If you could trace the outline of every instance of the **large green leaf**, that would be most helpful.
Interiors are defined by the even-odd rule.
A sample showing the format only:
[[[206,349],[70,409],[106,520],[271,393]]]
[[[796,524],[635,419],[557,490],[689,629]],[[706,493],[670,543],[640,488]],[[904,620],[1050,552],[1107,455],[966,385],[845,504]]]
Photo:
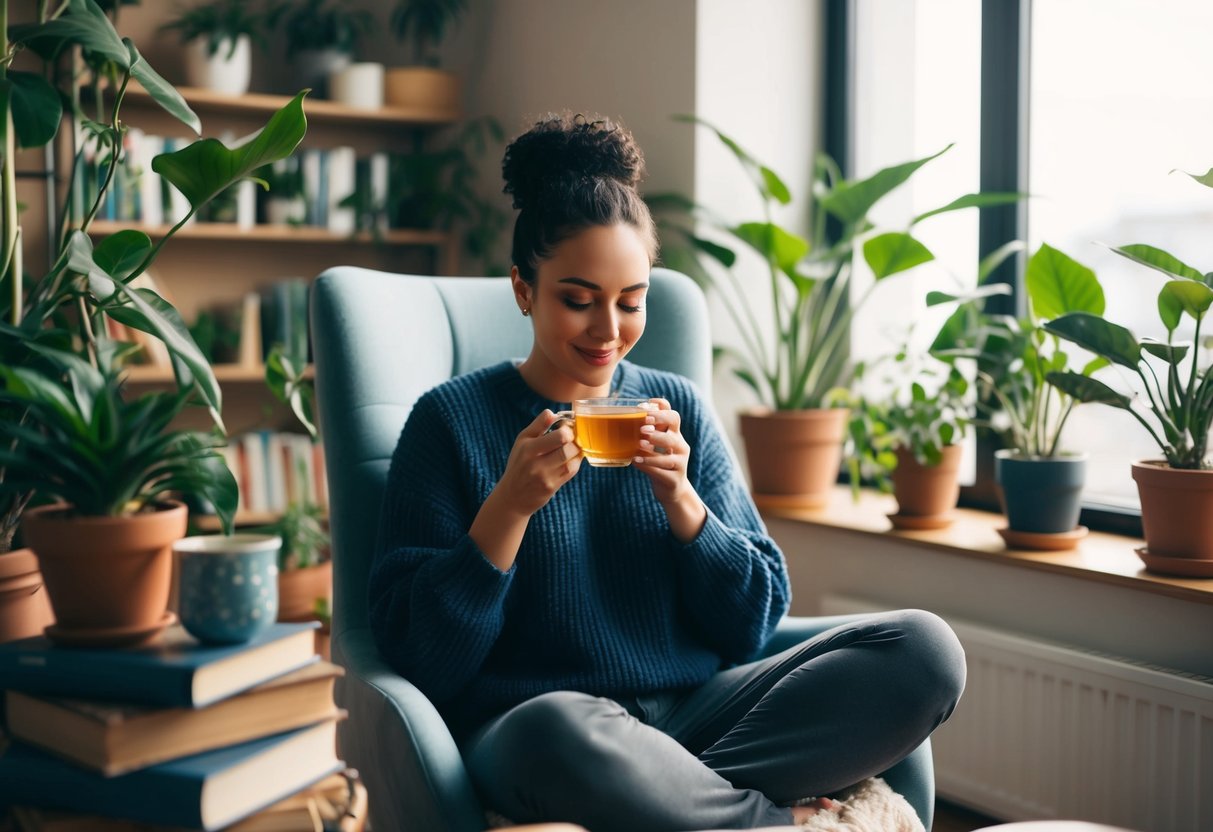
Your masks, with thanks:
[[[99,300],[106,300],[118,292],[125,297],[124,310],[118,314],[127,316],[121,322],[158,337],[173,354],[189,367],[198,390],[211,409],[213,418],[220,426],[221,392],[209,363],[200,351],[175,309],[171,316],[167,313],[172,307],[165,301],[151,303],[141,294],[110,275],[93,259],[92,245],[86,234],[78,230],[71,233],[68,244],[69,268],[73,271],[87,276],[90,289]],[[112,308],[106,308],[111,315],[116,314]]]
[[[127,46],[130,57],[131,74],[163,109],[179,121],[186,125],[197,134],[201,135],[201,123],[199,118],[176,89],[161,77],[142,56],[132,41],[127,38],[122,41]]]
[[[772,223],[762,222],[750,222],[728,229],[738,238],[752,247],[766,259],[773,261],[778,269],[786,273],[792,272],[796,264],[808,253],[810,245],[807,240]]]
[[[693,115],[680,114],[673,116],[675,120],[704,126],[713,131],[721,142],[730,150],[751,177],[764,199],[773,199],[786,206],[791,200],[790,191],[779,176],[742,147],[733,139],[708,121]]]
[[[1171,364],[1178,364],[1183,361],[1190,349],[1190,344],[1170,344],[1147,338],[1142,338],[1141,347],[1150,354]]]
[[[250,175],[257,167],[288,157],[301,141],[306,130],[306,120],[302,105],[306,90],[297,95],[273,115],[265,127],[250,141],[234,149],[229,149],[216,139],[209,138],[197,141],[175,153],[155,156],[151,167],[178,189],[196,209],[236,182]]]
[[[941,207],[926,212],[915,217],[911,222],[911,226],[916,224],[932,216],[953,211],[976,207],[989,207],[1013,203],[1025,198],[1027,194],[1011,192],[992,192],[990,193],[973,193],[964,195]]]
[[[1038,250],[1029,260],[1026,271],[1026,283],[1031,308],[1037,319],[1049,320],[1071,312],[1085,312],[1101,316],[1105,308],[1105,299],[1103,291],[1093,271],[1062,252],[1046,244],[1042,244]]]
[[[1188,280],[1173,280],[1167,282],[1159,292],[1158,305],[1160,316],[1169,332],[1173,332],[1178,327],[1182,313],[1185,312],[1198,321],[1204,317],[1213,303],[1213,289],[1203,283],[1199,283]]]
[[[10,27],[10,39],[16,43],[24,43],[44,58],[51,58],[60,54],[65,47],[74,44],[80,45],[85,51],[118,65],[121,70],[129,69],[129,53],[109,19],[93,0],[70,0],[68,10],[57,18],[41,23],[27,24]]]
[[[950,144],[940,151],[922,159],[907,162],[885,168],[868,178],[857,182],[847,181],[840,182],[822,198],[820,204],[822,208],[845,223],[852,224],[859,222],[878,201],[907,180],[922,166],[949,150],[954,145]]]
[[[732,249],[714,242],[688,233],[687,238],[693,247],[718,261],[727,268],[733,266],[736,259],[736,254]]]
[[[40,75],[28,72],[10,71],[7,77],[11,83],[10,104],[17,145],[23,148],[43,147],[55,137],[62,115],[62,105],[58,93],[50,83]]]
[[[146,258],[152,247],[151,240],[145,232],[129,229],[125,229],[103,239],[94,249],[92,255],[92,260],[108,274],[118,280],[125,282],[130,275]]]
[[[1080,402],[1087,403],[1096,402],[1128,410],[1131,405],[1131,398],[1117,392],[1102,382],[1074,372],[1055,373],[1047,373],[1046,380],[1052,385]]]
[[[868,239],[863,245],[863,256],[878,280],[935,259],[933,253],[923,244],[908,233],[900,232],[889,232]]]
[[[1075,312],[1066,314],[1045,323],[1045,330],[1109,360],[1113,363],[1133,369],[1137,368],[1141,358],[1141,346],[1129,330],[1090,313]]]
[[[926,306],[931,307],[941,305],[945,303],[955,302],[966,303],[975,300],[998,295],[1010,295],[1011,287],[1004,283],[994,283],[980,286],[972,290],[954,293],[948,293],[935,290],[929,291],[926,296]]]
[[[1205,276],[1196,269],[1189,266],[1167,252],[1152,246],[1144,244],[1135,244],[1112,248],[1115,252],[1129,259],[1154,269],[1170,277],[1183,278],[1203,282]]]

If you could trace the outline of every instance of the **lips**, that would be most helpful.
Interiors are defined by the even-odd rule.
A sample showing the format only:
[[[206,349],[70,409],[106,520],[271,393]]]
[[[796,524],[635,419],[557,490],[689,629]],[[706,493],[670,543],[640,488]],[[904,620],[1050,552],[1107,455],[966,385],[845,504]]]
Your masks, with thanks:
[[[596,366],[603,366],[609,364],[616,351],[615,349],[601,350],[592,350],[574,346],[574,349],[590,364]]]

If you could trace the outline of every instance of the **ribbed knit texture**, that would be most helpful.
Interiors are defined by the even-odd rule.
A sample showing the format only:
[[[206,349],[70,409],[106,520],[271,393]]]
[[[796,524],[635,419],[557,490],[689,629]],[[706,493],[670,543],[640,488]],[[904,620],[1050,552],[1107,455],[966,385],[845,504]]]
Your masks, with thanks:
[[[638,468],[594,468],[587,464],[532,517],[513,567],[504,574],[491,564],[467,534],[477,512],[501,476],[516,437],[544,408],[567,409],[569,404],[549,401],[529,389],[513,362],[504,362],[454,379],[425,394],[412,409],[392,459],[369,589],[371,623],[382,656],[434,702],[458,736],[524,700],[552,690],[576,690],[615,698],[699,685],[724,665],[748,660],[761,648],[788,607],[790,592],[783,555],[765,531],[711,413],[685,378],[622,361],[613,386],[624,396],[665,397],[682,416],[682,430],[691,448],[689,479],[710,510],[701,535],[685,546],[674,538],[648,479]]]

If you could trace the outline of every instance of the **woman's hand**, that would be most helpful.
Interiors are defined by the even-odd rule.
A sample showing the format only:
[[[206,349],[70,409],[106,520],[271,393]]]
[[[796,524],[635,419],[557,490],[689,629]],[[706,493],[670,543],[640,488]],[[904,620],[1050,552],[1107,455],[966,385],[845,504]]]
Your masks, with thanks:
[[[646,419],[646,424],[641,427],[641,454],[633,460],[637,467],[649,477],[654,494],[665,510],[674,536],[685,544],[691,542],[702,528],[707,516],[706,508],[687,477],[691,449],[680,430],[681,418],[666,399],[655,398],[650,400],[657,407]]]
[[[558,418],[551,410],[544,409],[516,438],[507,461],[506,468],[493,493],[500,494],[505,505],[528,517],[543,507],[559,489],[577,473],[582,462],[581,449],[575,444],[573,429],[566,423],[548,433],[548,429]]]
[[[504,473],[480,509],[468,534],[489,560],[501,571],[508,571],[514,562],[531,516],[545,505],[557,491],[577,473],[581,464],[581,451],[575,443],[572,429],[565,424],[547,434],[547,428],[558,419],[553,412],[545,409],[517,437],[509,455]]]

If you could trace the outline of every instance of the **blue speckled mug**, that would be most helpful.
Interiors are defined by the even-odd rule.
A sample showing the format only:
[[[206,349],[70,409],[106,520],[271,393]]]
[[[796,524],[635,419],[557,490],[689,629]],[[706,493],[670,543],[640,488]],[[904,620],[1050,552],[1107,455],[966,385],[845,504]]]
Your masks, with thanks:
[[[230,536],[214,535],[186,537],[173,545],[178,561],[179,589],[178,615],[186,631],[202,642],[216,644],[236,644],[248,641],[275,621],[278,610],[278,556],[282,543],[280,536],[261,534],[235,534]]]

